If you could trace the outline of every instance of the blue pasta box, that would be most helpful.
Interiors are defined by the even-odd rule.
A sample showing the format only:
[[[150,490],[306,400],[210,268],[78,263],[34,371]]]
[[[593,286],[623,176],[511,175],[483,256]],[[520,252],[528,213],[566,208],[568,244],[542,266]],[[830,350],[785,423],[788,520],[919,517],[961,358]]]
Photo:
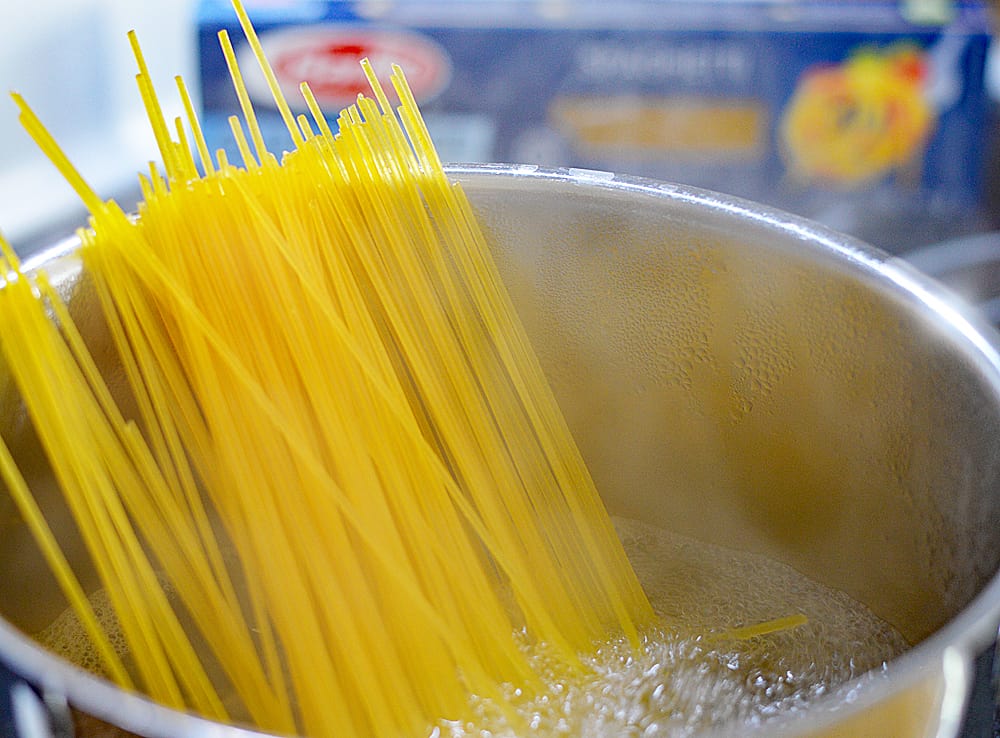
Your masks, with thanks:
[[[746,197],[813,217],[891,248],[896,241],[934,233],[920,219],[952,223],[974,217],[981,200],[987,104],[984,74],[990,35],[989,10],[983,3],[773,0],[692,0],[687,2],[580,0],[368,0],[251,0],[246,4],[280,85],[293,106],[306,110],[297,86],[306,80],[331,119],[368,87],[358,61],[367,56],[382,77],[394,62],[404,69],[443,160],[453,162],[509,162],[602,169],[682,183]],[[263,78],[251,56],[228,0],[202,0],[198,16],[203,121],[210,144],[237,155],[227,120],[239,107],[216,34],[222,29],[230,31],[267,146],[276,153],[292,145]],[[892,219],[913,231],[907,235],[886,225]]]

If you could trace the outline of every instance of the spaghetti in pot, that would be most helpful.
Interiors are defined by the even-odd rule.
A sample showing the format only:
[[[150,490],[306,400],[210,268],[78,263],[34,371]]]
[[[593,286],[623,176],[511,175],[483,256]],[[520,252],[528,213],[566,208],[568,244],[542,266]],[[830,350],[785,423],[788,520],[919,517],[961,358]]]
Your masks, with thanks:
[[[188,120],[165,121],[137,40],[138,83],[163,162],[141,178],[144,199],[135,218],[97,195],[74,168],[23,99],[15,95],[24,125],[92,212],[79,252],[97,292],[137,409],[134,418],[118,406],[62,300],[42,273],[26,274],[5,244],[0,309],[0,344],[118,622],[127,655],[108,637],[10,453],[0,447],[1,473],[98,654],[102,671],[124,688],[141,690],[165,705],[278,732],[345,736],[420,733],[442,718],[461,719],[471,693],[502,701],[501,684],[516,683],[525,691],[540,683],[521,645],[524,639],[548,652],[569,677],[584,670],[580,657],[616,633],[637,645],[654,618],[532,352],[461,189],[447,180],[401,70],[391,77],[401,104],[396,111],[368,64],[372,94],[341,112],[334,134],[306,86],[302,91],[313,118],[294,116],[274,81],[245,12],[236,7],[295,145],[281,160],[265,147],[228,35],[219,35],[244,115],[230,122],[243,161],[239,166],[208,150],[183,81],[177,80]]]

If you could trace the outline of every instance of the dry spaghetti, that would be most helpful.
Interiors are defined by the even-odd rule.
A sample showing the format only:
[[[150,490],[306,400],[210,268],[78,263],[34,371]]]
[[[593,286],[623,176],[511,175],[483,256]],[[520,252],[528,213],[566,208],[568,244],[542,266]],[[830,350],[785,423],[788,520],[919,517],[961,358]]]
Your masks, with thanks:
[[[333,133],[307,87],[302,92],[313,119],[294,115],[276,84],[245,13],[237,1],[238,14],[296,146],[280,160],[266,148],[227,35],[219,36],[244,116],[230,120],[243,165],[209,153],[184,84],[177,80],[188,121],[165,121],[135,36],[138,82],[163,161],[141,178],[144,199],[135,218],[93,192],[20,97],[22,123],[90,208],[91,227],[81,232],[80,256],[98,295],[130,388],[127,413],[113,396],[66,309],[43,275],[25,275],[6,247],[0,303],[0,344],[127,641],[130,668],[115,654],[10,453],[0,455],[0,471],[112,678],[169,706],[195,710],[213,718],[247,720],[266,730],[337,736],[420,733],[439,719],[461,717],[470,693],[500,699],[505,681],[529,690],[538,682],[515,633],[551,652],[569,675],[582,668],[579,656],[617,632],[637,643],[653,617],[506,294],[462,189],[447,180],[401,70],[392,76],[398,111],[367,65],[373,95],[344,110]]]

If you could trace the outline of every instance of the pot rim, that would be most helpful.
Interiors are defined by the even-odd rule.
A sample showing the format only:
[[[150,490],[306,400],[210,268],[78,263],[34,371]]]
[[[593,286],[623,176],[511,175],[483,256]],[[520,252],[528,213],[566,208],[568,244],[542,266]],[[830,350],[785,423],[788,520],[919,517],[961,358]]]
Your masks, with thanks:
[[[682,185],[609,172],[575,168],[551,168],[522,164],[454,164],[444,167],[450,179],[473,190],[477,185],[514,187],[551,182],[576,187],[633,193],[679,203],[736,222],[751,222],[761,229],[774,231],[814,249],[836,255],[910,300],[916,300],[953,330],[993,388],[1000,404],[1000,337],[986,319],[943,286],[908,263],[866,243],[799,216],[733,196]],[[886,664],[884,679],[870,680],[871,671],[856,678],[811,703],[807,710],[768,720],[754,734],[793,735],[807,727],[811,731],[839,723],[932,676],[941,675],[945,688],[936,736],[954,736],[961,726],[971,685],[972,662],[981,651],[997,644],[1000,621],[1000,572],[996,573],[969,604],[929,637]],[[142,695],[125,690],[50,653],[0,617],[0,656],[13,672],[45,692],[56,695],[84,713],[150,738],[248,738],[274,734],[217,722],[160,705]],[[23,268],[31,271],[73,254],[80,240],[73,235],[24,259]],[[727,735],[726,725],[708,735]]]

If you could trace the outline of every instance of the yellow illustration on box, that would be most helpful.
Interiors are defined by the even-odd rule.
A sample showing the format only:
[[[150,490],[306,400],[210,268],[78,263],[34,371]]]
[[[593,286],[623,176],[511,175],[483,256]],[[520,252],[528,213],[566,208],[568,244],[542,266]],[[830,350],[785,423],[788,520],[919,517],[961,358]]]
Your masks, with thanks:
[[[868,47],[857,50],[841,64],[815,66],[804,72],[783,115],[780,131],[782,149],[791,175],[799,181],[848,189],[861,188],[891,174],[916,174],[926,143],[935,124],[935,111],[926,93],[929,64],[925,51],[911,44],[897,44],[881,50]]]

